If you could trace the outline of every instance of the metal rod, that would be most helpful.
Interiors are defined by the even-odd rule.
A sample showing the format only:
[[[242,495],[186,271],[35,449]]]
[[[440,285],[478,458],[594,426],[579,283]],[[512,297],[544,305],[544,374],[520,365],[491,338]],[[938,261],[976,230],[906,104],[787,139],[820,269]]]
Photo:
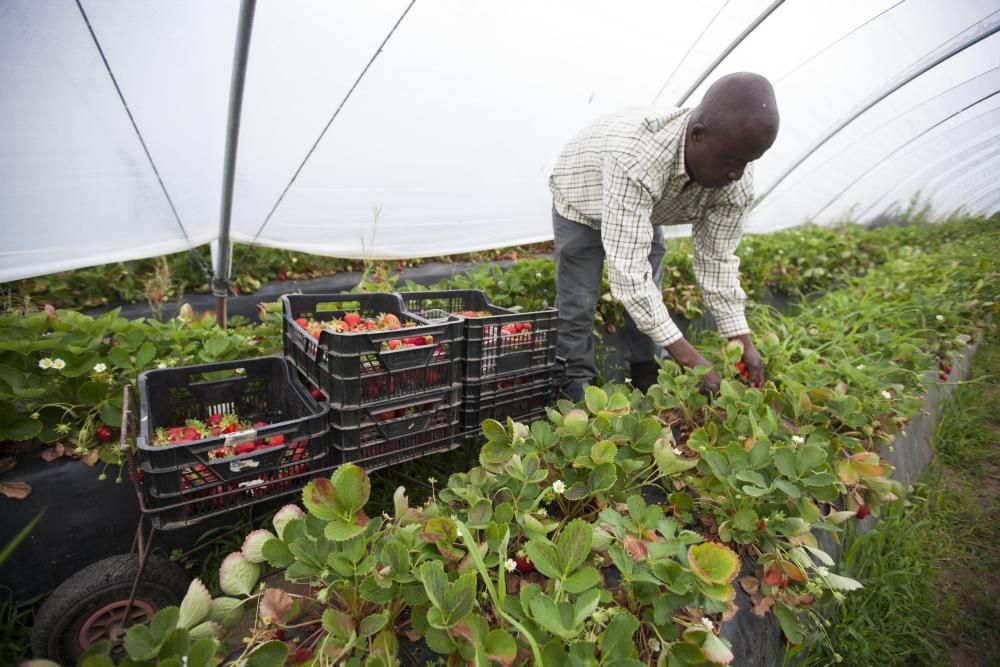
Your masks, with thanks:
[[[217,323],[222,327],[226,327],[226,299],[229,289],[231,254],[231,241],[230,234],[233,192],[244,86],[256,0],[241,0],[232,74],[228,114],[219,235],[219,248],[212,286],[213,294],[218,298]]]
[[[953,46],[916,68],[904,73],[895,81],[851,111],[844,117],[829,128],[782,171],[754,203],[755,208],[778,187],[786,178],[815,152],[848,125],[886,98],[915,79],[970,47],[989,37],[1000,30],[1000,21],[993,19],[992,25],[985,18],[965,32],[974,32]],[[977,32],[973,28],[984,28]]]
[[[784,0],[775,0],[725,48],[685,92],[676,104],[677,107],[682,107],[688,99],[729,55],[765,20],[779,7],[783,4]]]

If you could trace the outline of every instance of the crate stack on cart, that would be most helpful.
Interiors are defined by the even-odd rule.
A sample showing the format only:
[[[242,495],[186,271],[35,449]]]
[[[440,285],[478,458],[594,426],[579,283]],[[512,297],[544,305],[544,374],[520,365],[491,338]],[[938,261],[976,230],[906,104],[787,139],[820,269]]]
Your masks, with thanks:
[[[329,404],[330,442],[339,463],[354,462],[371,471],[461,446],[461,411],[462,319],[448,316],[434,323],[405,309],[399,295],[382,293],[363,294],[284,295],[284,352],[293,362],[313,395]]]
[[[153,527],[167,530],[182,527],[259,501],[290,494],[301,488],[316,471],[332,466],[329,444],[328,406],[315,402],[298,380],[292,366],[283,357],[273,356],[143,372],[139,378],[140,411],[129,411],[130,431],[135,435],[137,460],[133,471],[143,513],[153,514]]]
[[[555,350],[557,311],[551,308],[530,312],[518,312],[491,304],[483,292],[475,289],[399,293],[406,309],[432,321],[457,316],[463,319],[464,358],[461,369],[462,384],[462,427],[466,439],[473,442],[479,439],[481,423],[488,418],[504,422],[508,416],[522,422],[545,417],[545,407],[554,401]]]
[[[288,295],[282,297],[284,355],[148,371],[139,377],[140,418],[131,427],[137,442],[135,475],[143,511],[155,515],[154,525],[163,529],[179,527],[247,505],[296,492],[312,478],[348,461],[375,470],[457,448],[477,439],[484,419],[541,419],[554,396],[556,309],[521,313],[491,305],[480,290],[399,293]]]

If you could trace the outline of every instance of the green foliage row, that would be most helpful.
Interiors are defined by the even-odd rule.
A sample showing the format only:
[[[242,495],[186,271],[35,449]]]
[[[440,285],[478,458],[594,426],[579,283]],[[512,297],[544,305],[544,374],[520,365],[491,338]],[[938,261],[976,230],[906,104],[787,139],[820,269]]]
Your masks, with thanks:
[[[735,585],[744,588],[759,615],[774,614],[791,646],[832,645],[817,610],[843,601],[862,586],[821,549],[818,535],[837,532],[856,517],[897,509],[904,492],[878,451],[893,442],[920,408],[928,377],[942,355],[968,343],[981,326],[995,326],[1000,288],[996,231],[960,238],[934,251],[900,248],[886,264],[787,315],[758,310],[752,316],[770,379],[758,390],[738,380],[739,345],[707,335],[700,342],[701,350],[724,373],[720,394],[710,400],[698,390],[701,370],[684,371],[668,361],[647,395],[620,385],[589,387],[579,405],[564,401],[532,424],[485,422],[477,467],[450,475],[446,485],[422,506],[411,506],[402,486],[396,491],[391,514],[367,515],[372,483],[362,469],[349,464],[304,488],[301,504],[278,511],[271,530],[256,530],[220,566],[221,597],[211,598],[197,581],[179,610],[161,612],[165,620],[131,630],[125,644],[140,664],[161,664],[180,655],[169,633],[180,627],[194,636],[221,637],[244,614],[253,620],[240,660],[259,654],[299,664],[397,665],[406,642],[423,642],[449,665],[729,665],[736,657],[716,629],[734,613]],[[287,581],[309,586],[305,594],[259,585],[263,564],[283,568]],[[279,633],[304,627],[310,630],[280,647]]]

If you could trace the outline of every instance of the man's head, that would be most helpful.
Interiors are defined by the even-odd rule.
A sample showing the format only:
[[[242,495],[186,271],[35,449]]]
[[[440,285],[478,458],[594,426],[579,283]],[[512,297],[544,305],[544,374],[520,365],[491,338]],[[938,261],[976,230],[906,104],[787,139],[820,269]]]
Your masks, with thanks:
[[[765,77],[753,73],[743,72],[725,75],[710,86],[700,104],[692,110],[685,139],[685,166],[688,174],[697,184],[711,188],[723,187],[742,178],[746,165],[762,156],[776,140],[779,124],[779,117],[772,86]]]

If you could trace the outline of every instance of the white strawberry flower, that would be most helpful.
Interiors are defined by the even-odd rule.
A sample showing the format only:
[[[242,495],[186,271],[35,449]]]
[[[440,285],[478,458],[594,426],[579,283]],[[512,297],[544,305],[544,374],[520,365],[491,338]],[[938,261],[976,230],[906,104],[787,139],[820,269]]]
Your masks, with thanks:
[[[706,617],[701,618],[701,622],[709,632],[714,630],[714,625],[712,621]]]
[[[98,373],[104,373],[107,369],[107,368],[106,364],[102,363],[98,363],[94,366],[93,370]]]
[[[168,367],[166,362],[160,362],[157,367],[157,368],[162,369],[164,369]]]
[[[822,577],[828,576],[829,572],[829,571],[827,567],[821,566],[816,569],[817,574]]]
[[[661,649],[661,645],[658,639],[653,638],[649,640],[649,647],[653,653],[658,653]]]
[[[678,456],[682,456],[683,455],[683,451],[676,447],[672,448],[674,454]]]
[[[805,440],[802,436],[796,435],[791,436],[791,440],[794,444],[799,445],[804,444]]]
[[[55,370],[60,370],[64,369],[66,365],[65,361],[60,358],[58,358],[52,361],[52,368],[57,369]]]
[[[862,370],[866,367],[865,366],[864,364],[860,364],[856,366],[857,371],[858,370]]]
[[[565,491],[566,487],[565,483],[561,480],[556,480],[552,485],[552,491],[558,495],[562,495]]]
[[[936,314],[936,320],[940,322],[945,320],[945,317],[942,315],[938,314],[937,316]]]
[[[517,569],[517,565],[515,560],[507,558],[504,564],[504,567],[507,572],[513,572]]]
[[[49,358],[46,357],[41,359],[38,363],[38,366],[43,369],[50,369],[53,365],[53,361]]]
[[[886,399],[887,400],[891,400],[892,396],[890,392],[884,389],[881,393],[882,397]]]

